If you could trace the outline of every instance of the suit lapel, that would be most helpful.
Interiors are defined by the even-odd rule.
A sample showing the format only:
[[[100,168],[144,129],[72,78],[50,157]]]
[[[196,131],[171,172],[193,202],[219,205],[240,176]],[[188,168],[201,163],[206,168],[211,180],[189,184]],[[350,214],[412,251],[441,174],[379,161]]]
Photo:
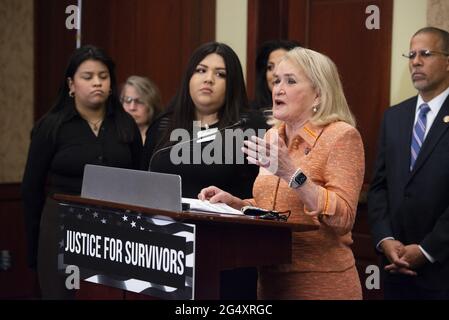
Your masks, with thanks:
[[[403,119],[398,119],[397,124],[398,129],[399,149],[399,154],[401,166],[400,171],[401,169],[402,180],[400,181],[406,182],[410,176],[410,167],[411,151],[410,147],[415,115],[417,97],[414,99],[412,99],[404,110]]]
[[[429,131],[418,156],[413,170],[410,177],[411,179],[414,175],[422,166],[431,154],[433,150],[443,135],[449,127],[449,123],[444,123],[443,118],[449,114],[449,96],[443,104]]]

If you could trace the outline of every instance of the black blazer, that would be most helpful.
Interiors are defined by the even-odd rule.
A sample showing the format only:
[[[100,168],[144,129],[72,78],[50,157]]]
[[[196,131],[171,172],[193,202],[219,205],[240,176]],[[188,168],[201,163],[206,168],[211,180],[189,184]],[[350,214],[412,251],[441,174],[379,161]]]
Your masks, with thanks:
[[[428,263],[418,270],[417,284],[430,289],[449,289],[449,123],[444,123],[443,118],[449,115],[449,96],[444,102],[428,133],[417,159],[413,171],[409,171],[410,161],[410,147],[415,115],[417,97],[413,97],[397,105],[390,108],[385,112],[380,134],[378,154],[373,179],[368,196],[368,214],[375,245],[384,238],[390,236],[406,244],[418,244],[436,260],[434,264]]]

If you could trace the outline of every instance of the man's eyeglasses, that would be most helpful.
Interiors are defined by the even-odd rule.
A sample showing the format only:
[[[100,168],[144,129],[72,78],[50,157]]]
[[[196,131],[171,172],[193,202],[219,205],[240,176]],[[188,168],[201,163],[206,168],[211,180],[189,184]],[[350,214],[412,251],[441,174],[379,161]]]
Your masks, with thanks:
[[[123,104],[130,104],[134,101],[136,105],[143,105],[144,103],[143,101],[138,98],[133,98],[128,96],[124,96],[120,98],[120,100],[122,103]]]
[[[252,206],[243,206],[245,207],[241,208],[242,213],[248,216],[256,217],[262,219],[268,220],[287,221],[290,216],[291,212],[290,210],[285,211],[281,212],[271,210],[267,210],[260,208]]]
[[[425,50],[411,51],[410,52],[406,54],[402,54],[402,56],[410,60],[412,60],[418,55],[424,58],[427,58],[438,54],[442,55],[449,56],[449,53],[445,52],[436,51],[428,50],[429,49]]]

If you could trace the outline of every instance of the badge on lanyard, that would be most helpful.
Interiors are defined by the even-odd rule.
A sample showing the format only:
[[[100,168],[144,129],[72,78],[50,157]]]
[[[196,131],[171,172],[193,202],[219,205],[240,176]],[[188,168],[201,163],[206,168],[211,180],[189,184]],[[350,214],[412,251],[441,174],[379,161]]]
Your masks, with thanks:
[[[198,137],[197,135],[198,140],[195,142],[199,143],[216,140],[215,139],[216,137],[216,133],[218,132],[218,128],[209,128],[209,129],[198,131]]]

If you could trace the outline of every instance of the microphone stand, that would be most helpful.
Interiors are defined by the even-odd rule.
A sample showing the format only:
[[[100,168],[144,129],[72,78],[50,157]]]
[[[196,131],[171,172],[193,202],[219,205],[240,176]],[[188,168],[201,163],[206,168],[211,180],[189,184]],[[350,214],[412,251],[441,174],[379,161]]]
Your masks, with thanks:
[[[211,136],[221,132],[227,129],[229,129],[245,125],[247,123],[247,119],[244,118],[231,125],[222,128],[215,132],[206,135],[201,137],[198,137],[184,141],[179,142],[163,148],[159,149],[155,152],[153,154],[150,159],[148,171],[151,171],[151,167],[152,163],[153,160],[156,155],[172,148],[175,146],[177,146],[189,143],[194,142],[200,139],[204,139]]]

